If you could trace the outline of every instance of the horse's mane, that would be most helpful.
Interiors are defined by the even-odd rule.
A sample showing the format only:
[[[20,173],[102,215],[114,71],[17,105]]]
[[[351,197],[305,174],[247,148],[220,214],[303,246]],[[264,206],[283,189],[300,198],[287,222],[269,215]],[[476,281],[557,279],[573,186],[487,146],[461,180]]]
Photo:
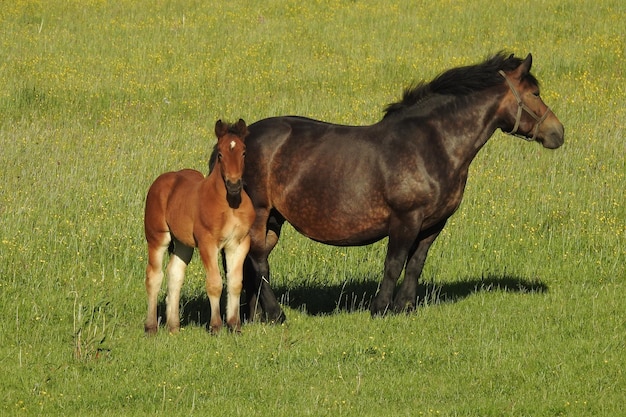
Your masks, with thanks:
[[[401,101],[389,104],[385,109],[385,117],[391,114],[416,104],[433,94],[463,96],[495,86],[503,82],[503,78],[499,73],[500,69],[506,72],[516,69],[524,60],[502,51],[501,51],[479,64],[454,68],[443,72],[428,83],[422,81],[404,91]],[[525,78],[533,84],[538,85],[536,78],[530,72]]]

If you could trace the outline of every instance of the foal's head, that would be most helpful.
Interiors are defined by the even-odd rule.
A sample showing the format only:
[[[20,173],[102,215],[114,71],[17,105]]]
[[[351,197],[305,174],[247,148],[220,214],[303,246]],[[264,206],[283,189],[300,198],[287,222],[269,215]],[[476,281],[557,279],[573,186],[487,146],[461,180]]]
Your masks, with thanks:
[[[241,204],[242,181],[242,177],[244,169],[244,160],[246,148],[244,142],[245,138],[248,134],[246,123],[241,119],[235,124],[224,123],[220,120],[216,121],[215,131],[218,141],[214,152],[216,155],[216,168],[219,169],[221,176],[225,183],[227,194],[227,200],[230,207],[236,208]]]

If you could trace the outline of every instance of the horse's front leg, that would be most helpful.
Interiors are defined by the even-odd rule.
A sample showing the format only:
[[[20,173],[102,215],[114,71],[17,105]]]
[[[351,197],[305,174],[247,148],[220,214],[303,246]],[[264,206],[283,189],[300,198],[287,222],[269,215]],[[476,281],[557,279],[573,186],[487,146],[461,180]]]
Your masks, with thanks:
[[[220,301],[223,285],[218,264],[219,251],[216,245],[212,244],[199,244],[199,250],[201,259],[206,272],[206,277],[205,286],[210,305],[211,315],[209,325],[210,333],[216,333],[220,330],[222,323],[220,308]]]
[[[406,216],[401,217],[392,217],[391,222],[387,252],[384,265],[384,273],[382,281],[377,294],[374,298],[370,307],[371,314],[374,316],[386,314],[392,302],[393,293],[398,279],[405,265],[410,251],[419,232],[419,228],[421,224],[421,216],[415,216],[412,218]]]
[[[226,268],[226,273],[228,293],[226,320],[228,326],[233,332],[241,332],[240,305],[240,300],[243,284],[243,265],[250,246],[250,238],[247,234],[238,245],[225,248]]]
[[[417,287],[419,278],[422,272],[429,249],[434,241],[438,237],[446,222],[447,221],[443,221],[435,227],[419,235],[418,238],[416,249],[409,253],[408,261],[406,266],[404,279],[398,291],[394,300],[393,308],[395,312],[409,311],[414,310],[417,296]]]

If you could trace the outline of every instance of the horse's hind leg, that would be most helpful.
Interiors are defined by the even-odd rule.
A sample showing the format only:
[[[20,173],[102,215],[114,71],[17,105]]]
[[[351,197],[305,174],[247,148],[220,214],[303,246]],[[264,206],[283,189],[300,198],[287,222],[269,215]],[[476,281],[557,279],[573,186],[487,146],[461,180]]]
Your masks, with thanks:
[[[265,209],[257,209],[255,222],[250,230],[251,244],[249,255],[245,263],[244,282],[248,304],[250,309],[250,319],[255,320],[260,316],[271,322],[282,323],[286,318],[270,286],[270,274],[268,258],[270,253],[278,242],[284,219],[279,213],[273,210],[271,212]]]
[[[180,329],[180,314],[179,310],[180,302],[180,294],[184,278],[186,268],[192,257],[194,248],[186,246],[175,240],[174,243],[174,249],[167,266],[167,287],[166,310],[166,314],[167,326],[170,333],[177,333]]]

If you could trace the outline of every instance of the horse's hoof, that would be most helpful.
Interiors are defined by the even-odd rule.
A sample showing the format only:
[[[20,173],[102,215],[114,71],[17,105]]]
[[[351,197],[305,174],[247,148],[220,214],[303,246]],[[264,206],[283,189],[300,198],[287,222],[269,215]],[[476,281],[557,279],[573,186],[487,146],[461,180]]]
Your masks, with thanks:
[[[370,308],[370,310],[372,318],[382,317],[386,316],[389,311],[388,305],[383,306],[385,307],[379,308],[373,308],[375,307]]]
[[[266,313],[263,321],[270,324],[282,324],[286,321],[286,317],[282,309],[278,309],[278,310],[271,313]]]
[[[285,315],[281,310],[280,314],[273,319],[271,320],[271,324],[282,324],[286,322],[286,317]]]
[[[389,311],[390,303],[388,302],[382,301],[382,302],[377,298],[375,298],[370,306],[370,310],[372,317],[382,317],[386,315]]]
[[[415,310],[415,303],[411,301],[396,301],[393,308],[393,312],[397,314],[404,313],[409,313]]]

